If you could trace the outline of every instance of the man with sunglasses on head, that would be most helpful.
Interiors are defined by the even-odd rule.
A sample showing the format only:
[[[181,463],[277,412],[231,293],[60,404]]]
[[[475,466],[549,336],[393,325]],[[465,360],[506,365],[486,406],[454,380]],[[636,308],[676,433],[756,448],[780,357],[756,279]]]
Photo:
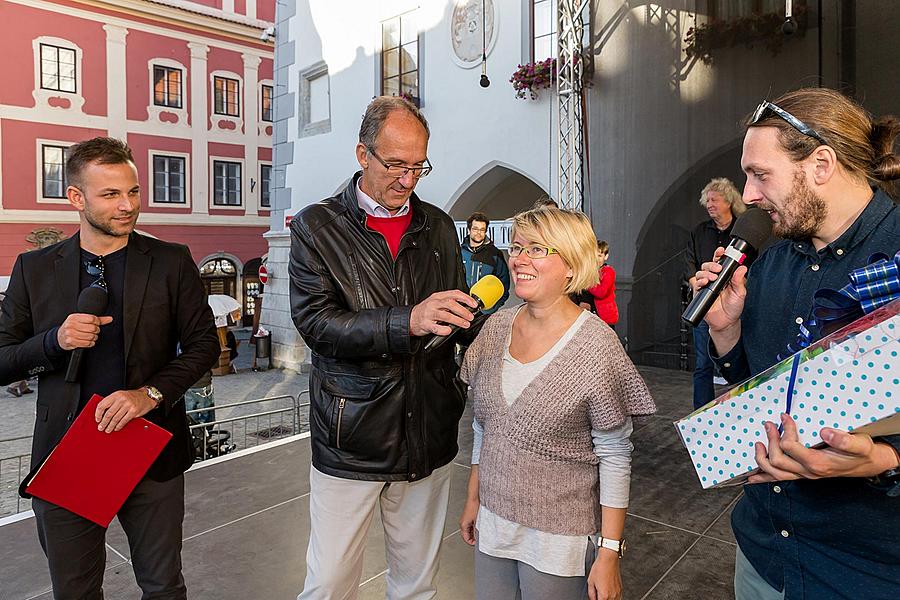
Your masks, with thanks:
[[[341,193],[301,210],[291,221],[290,287],[292,319],[311,352],[310,397],[312,464],[310,471],[310,533],[305,584],[299,600],[324,600],[357,597],[368,530],[377,510],[383,524],[388,567],[386,596],[390,599],[423,599],[435,597],[434,581],[448,503],[451,463],[457,452],[458,423],[465,405],[465,387],[458,382],[453,343],[444,343],[426,353],[425,344],[435,336],[449,336],[453,324],[471,335],[475,301],[461,290],[467,289],[454,222],[443,211],[420,200],[412,190],[433,169],[427,158],[428,123],[416,107],[398,96],[374,98],[363,117],[355,156],[361,168]]]
[[[812,318],[813,293],[820,288],[840,289],[848,283],[848,272],[864,266],[875,252],[893,256],[900,248],[900,209],[894,204],[900,161],[892,150],[900,125],[892,116],[874,120],[857,104],[833,90],[819,88],[798,90],[761,104],[748,121],[741,164],[747,178],[743,199],[771,213],[775,235],[784,239],[764,252],[750,270],[740,267],[706,316],[711,338],[710,352],[726,379],[734,383],[761,372],[777,361]],[[798,442],[797,426],[792,418],[784,415],[765,426],[768,443],[755,445],[760,472],[751,478],[731,517],[737,544],[735,591],[737,600],[859,599],[882,600],[900,598],[900,436],[873,437],[825,428],[820,433],[827,447],[813,450]],[[696,274],[700,287],[715,279],[722,266],[707,261]]]
[[[134,230],[140,210],[140,186],[131,150],[120,140],[100,137],[72,145],[66,163],[67,199],[79,215],[80,231],[65,241],[17,257],[0,314],[0,384],[35,374],[40,378],[31,461],[33,475],[95,393],[104,396],[92,417],[102,432],[113,435],[135,417],[144,417],[169,431],[173,436],[117,514],[129,541],[131,561],[143,598],[185,599],[187,595],[181,571],[181,546],[184,509],[184,471],[191,465],[194,455],[181,396],[216,360],[220,352],[213,317],[196,267],[187,248],[137,234]],[[106,529],[65,509],[35,497],[32,501],[40,543],[48,559],[54,599],[102,599]],[[87,287],[102,289],[108,300],[100,316],[78,312],[79,296]],[[83,352],[78,377],[69,377],[66,370],[74,351]]]

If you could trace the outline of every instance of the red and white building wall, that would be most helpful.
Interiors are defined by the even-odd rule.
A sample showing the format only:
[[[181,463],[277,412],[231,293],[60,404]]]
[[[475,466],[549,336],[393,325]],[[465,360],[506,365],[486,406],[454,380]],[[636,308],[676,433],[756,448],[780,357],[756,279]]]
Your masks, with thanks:
[[[65,198],[64,161],[69,145],[101,134],[124,139],[133,150],[142,190],[142,207],[137,229],[145,234],[188,245],[211,293],[226,293],[243,301],[248,319],[253,315],[257,268],[268,247],[262,236],[269,228],[273,105],[273,47],[271,36],[276,0],[2,0],[0,11],[4,34],[0,40],[0,60],[7,75],[0,89],[0,291],[5,289],[16,255],[72,235],[78,229],[78,215]]]

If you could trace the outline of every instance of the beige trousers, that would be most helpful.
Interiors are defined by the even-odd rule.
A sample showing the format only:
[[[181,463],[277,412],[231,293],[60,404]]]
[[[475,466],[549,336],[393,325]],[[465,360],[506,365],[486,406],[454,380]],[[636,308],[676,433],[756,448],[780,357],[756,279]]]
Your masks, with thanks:
[[[414,482],[360,481],[329,476],[310,467],[310,509],[311,529],[307,557],[307,573],[303,590],[297,600],[352,600],[357,598],[363,566],[364,552],[371,522],[378,508],[383,523],[387,567],[386,580],[386,599],[391,600],[427,600],[435,597],[436,591],[434,584],[449,497],[451,463],[434,471],[428,478]]]

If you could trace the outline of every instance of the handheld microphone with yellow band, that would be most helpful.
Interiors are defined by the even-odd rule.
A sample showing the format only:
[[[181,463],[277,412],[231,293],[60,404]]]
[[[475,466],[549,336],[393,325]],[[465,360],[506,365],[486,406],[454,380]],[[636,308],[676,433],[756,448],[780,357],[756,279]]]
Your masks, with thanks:
[[[479,279],[471,288],[469,293],[479,304],[477,311],[492,309],[497,302],[502,296],[504,292],[504,286],[500,279],[492,274],[488,274]]]
[[[469,294],[477,301],[478,306],[474,312],[477,316],[482,310],[493,308],[504,292],[504,286],[500,279],[493,275],[488,274],[478,280],[471,288]],[[428,352],[439,346],[455,334],[459,327],[455,325],[451,325],[452,332],[446,336],[435,336],[425,345],[425,351]]]

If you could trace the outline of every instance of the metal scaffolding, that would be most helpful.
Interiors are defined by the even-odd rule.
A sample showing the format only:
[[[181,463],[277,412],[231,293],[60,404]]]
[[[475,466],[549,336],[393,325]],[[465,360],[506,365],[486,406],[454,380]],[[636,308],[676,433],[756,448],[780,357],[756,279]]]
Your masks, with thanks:
[[[584,35],[584,11],[590,0],[558,0],[557,24],[558,38],[557,79],[558,164],[557,173],[558,192],[557,199],[561,207],[582,210],[585,198],[584,176],[583,99],[585,64],[582,50]]]

